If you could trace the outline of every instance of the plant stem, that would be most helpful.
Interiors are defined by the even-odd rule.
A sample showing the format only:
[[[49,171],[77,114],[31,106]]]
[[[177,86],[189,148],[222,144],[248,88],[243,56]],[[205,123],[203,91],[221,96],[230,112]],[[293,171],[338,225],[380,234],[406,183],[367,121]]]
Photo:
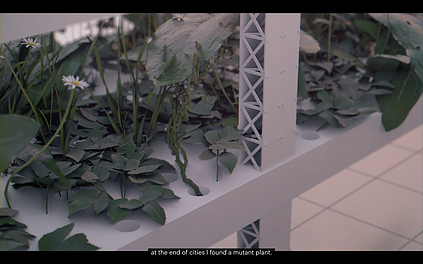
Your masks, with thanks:
[[[167,144],[171,150],[171,154],[175,156],[175,160],[179,166],[181,175],[183,181],[192,187],[195,192],[196,196],[203,196],[199,188],[192,180],[187,177],[186,173],[186,169],[188,164],[188,160],[187,155],[185,149],[181,145],[182,139],[186,136],[187,132],[183,133],[182,135],[178,134],[179,129],[181,124],[184,117],[187,116],[186,111],[191,106],[190,99],[190,92],[189,94],[190,86],[186,89],[177,86],[170,96],[170,101],[173,112],[170,118],[167,133]],[[185,100],[182,104],[182,110],[179,98],[181,96],[186,96]],[[183,163],[181,157],[181,153],[183,158]]]
[[[8,207],[12,209],[10,202],[8,198],[8,194],[7,194],[10,183],[17,173],[19,172],[31,163],[43,153],[55,139],[60,132],[62,128],[65,123],[71,107],[71,103],[69,102],[72,102],[75,94],[75,89],[73,89],[71,93],[69,101],[64,115],[62,119],[60,124],[55,133],[48,142],[44,146],[39,152],[39,153],[35,155],[27,162],[13,173],[8,180],[6,184],[4,194]]]
[[[214,74],[217,82],[219,85],[221,89],[231,106],[234,110],[236,114],[237,116],[238,114],[238,112],[236,108],[232,102],[224,89],[222,85],[219,77],[218,74],[217,64],[215,64]]]

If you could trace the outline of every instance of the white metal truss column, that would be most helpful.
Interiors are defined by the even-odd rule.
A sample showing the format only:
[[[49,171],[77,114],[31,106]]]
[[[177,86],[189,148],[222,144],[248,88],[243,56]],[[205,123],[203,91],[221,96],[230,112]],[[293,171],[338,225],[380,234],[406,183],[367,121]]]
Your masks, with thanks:
[[[290,246],[291,217],[292,202],[289,202],[276,210],[248,225],[237,232],[237,248],[272,248],[276,250],[289,250]]]
[[[264,51],[265,35],[264,30],[265,14],[261,13],[242,13],[240,16],[240,63],[239,102],[239,128],[244,130],[247,133],[251,133],[251,138],[245,138],[241,141],[247,153],[241,158],[241,164],[251,162],[257,170],[260,170],[261,162],[261,151],[263,144],[261,135],[262,130],[263,102],[264,59]]]
[[[241,140],[246,152],[241,154],[240,160],[241,164],[251,163],[257,170],[266,170],[278,164],[294,154],[295,140],[298,57],[300,30],[300,14],[286,14],[242,13],[240,17],[240,65],[239,100],[239,128],[252,136]]]
[[[297,96],[298,64],[300,28],[300,14],[274,14],[251,13],[240,15],[240,65],[239,100],[239,128],[252,136],[243,138],[242,143],[247,152],[240,157],[241,164],[251,163],[258,170],[268,170],[294,155],[295,143]],[[288,204],[248,225],[237,232],[238,247],[245,248],[271,247],[280,250],[289,250],[290,233],[291,201]]]

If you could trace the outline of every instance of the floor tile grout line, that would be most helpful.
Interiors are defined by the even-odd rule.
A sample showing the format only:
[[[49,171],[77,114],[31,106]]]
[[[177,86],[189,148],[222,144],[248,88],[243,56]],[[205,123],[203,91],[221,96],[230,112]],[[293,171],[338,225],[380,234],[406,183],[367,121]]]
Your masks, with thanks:
[[[374,180],[379,180],[385,183],[390,184],[397,187],[405,189],[405,190],[413,192],[418,194],[423,195],[423,192],[418,191],[408,187],[402,185],[397,183],[392,182],[388,180],[382,178],[378,178]]]
[[[344,169],[348,169],[353,171],[357,173],[360,173],[366,176],[368,176],[374,178],[378,178],[385,174],[386,173],[397,167],[403,163],[410,159],[414,156],[420,154],[417,152],[407,151],[410,152],[408,156],[402,160],[398,161],[398,162],[376,176],[374,176],[365,172],[363,172],[359,170],[351,168],[352,165]],[[366,159],[368,157],[366,157],[362,159]],[[374,152],[369,155],[376,153]]]
[[[417,150],[409,148],[409,147],[404,146],[397,143],[390,142],[392,143],[388,143],[388,144],[398,148],[402,148],[401,149],[417,153],[420,153],[422,149]]]
[[[415,240],[417,237],[423,233],[423,231],[420,232],[409,241],[407,242],[396,251],[399,251],[404,248],[409,244],[412,242],[418,243],[419,244],[423,246],[423,243],[420,242]]]
[[[310,217],[293,228],[291,228],[291,232],[301,226],[307,222],[311,220],[322,213],[329,208],[327,208],[327,207],[314,202],[307,199],[301,197],[297,197],[297,198],[302,200],[313,204],[322,208],[321,211],[318,212]]]
[[[292,231],[298,228],[307,222],[308,222],[322,213],[328,210],[337,213],[354,220],[371,226],[387,232],[405,239],[419,243],[420,242],[414,240],[421,232],[417,235],[412,238],[407,237],[397,233],[391,231],[373,224],[355,217],[329,207],[323,206],[311,201],[304,198],[299,198],[301,199],[308,202],[312,203],[321,207],[323,207],[323,210],[317,213],[300,224],[290,230]]]
[[[366,173],[349,167],[348,167],[343,170],[348,170],[371,178],[370,180],[354,190],[348,193],[333,203],[328,206],[325,206],[315,202],[299,196],[297,198],[313,204],[317,206],[322,207],[322,210],[318,212],[301,223],[293,228],[291,228],[291,232],[296,229],[300,227],[304,224],[310,221],[319,215],[327,210],[329,210],[345,216],[355,220],[382,230],[403,238],[408,240],[410,240],[397,250],[399,250],[403,248],[412,241],[421,244],[421,243],[415,240],[423,231],[421,232],[411,239],[409,238],[391,231],[367,222],[349,215],[336,210],[330,207],[335,205],[341,201],[355,193],[359,190],[368,185],[376,180],[381,180],[381,181],[406,190],[416,192],[422,195],[422,193],[417,191],[386,180],[381,178],[384,175],[407,161],[416,155],[420,155],[423,153],[422,149],[418,150],[418,151],[410,149],[394,143],[388,143],[394,147],[405,150],[410,152],[408,157],[405,158],[381,173],[379,175],[375,176]]]
[[[339,199],[328,206],[322,205],[313,201],[307,199],[300,196],[296,197],[321,207],[323,208],[323,210],[317,213],[290,230],[292,231],[309,221],[326,210],[335,210],[330,207],[332,207],[346,198],[352,195],[358,191],[359,190],[368,185],[376,180],[380,180],[388,184],[404,189],[408,191],[412,191],[421,194],[420,192],[407,188],[385,180],[380,178],[381,177],[386,173],[395,168],[406,161],[407,160],[412,158],[414,156],[419,154],[417,153],[413,153],[413,154],[401,161],[394,165],[390,168],[381,173],[377,176],[371,176],[365,173],[350,168],[346,168],[346,170],[350,170],[356,173],[362,174],[362,175],[366,176],[370,176],[371,179],[367,182],[360,186],[354,190],[348,193]]]
[[[360,222],[371,226],[387,232],[395,235],[408,240],[413,241],[414,241],[413,238],[410,238],[400,234],[394,232],[376,225],[360,219],[353,216],[351,216],[342,212],[336,210],[332,208],[330,208],[326,209],[337,213],[343,215],[352,219]]]

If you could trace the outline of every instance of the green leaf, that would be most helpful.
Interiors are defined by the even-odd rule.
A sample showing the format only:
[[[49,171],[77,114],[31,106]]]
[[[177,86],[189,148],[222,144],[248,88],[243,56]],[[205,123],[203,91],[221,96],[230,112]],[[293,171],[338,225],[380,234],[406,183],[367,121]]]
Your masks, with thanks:
[[[99,178],[96,174],[90,171],[86,171],[82,174],[84,175],[81,175],[81,179],[88,182],[94,182],[98,180]]]
[[[221,143],[228,142],[234,140],[236,140],[243,137],[242,135],[244,132],[243,130],[237,129],[233,127],[224,127],[220,133],[219,137],[221,138],[217,141],[214,143]]]
[[[154,174],[150,176],[145,176],[145,178],[143,178],[151,182],[162,185],[163,184],[170,183],[161,175],[163,174],[157,173]]]
[[[169,199],[179,199],[180,197],[174,194],[174,193],[171,189],[165,188],[163,188],[162,191],[162,193],[160,197],[162,198]]]
[[[195,14],[191,13],[186,15],[188,21],[178,21],[172,18],[159,26],[151,42],[147,46],[142,59],[145,63],[149,78],[157,87],[184,81],[193,74],[193,63],[194,55],[198,57],[198,61],[201,71],[205,66],[205,60],[209,60],[215,56],[215,52],[220,48],[221,44],[227,37],[233,33],[235,27],[239,25],[239,15],[235,14],[217,14],[213,15],[205,14]],[[197,48],[195,41],[199,44],[200,48]],[[170,65],[167,65],[171,59],[173,60]]]
[[[355,108],[349,108],[351,109],[341,110],[335,111],[338,113],[344,115],[354,115],[358,114],[358,110]]]
[[[134,170],[128,172],[128,174],[139,174],[143,173],[152,172],[161,166],[161,164],[154,164],[156,165],[141,166]]]
[[[319,62],[315,63],[309,62],[308,64],[312,66],[317,66],[324,69],[325,70],[330,74],[333,68],[333,62]]]
[[[96,213],[97,216],[99,214],[107,208],[109,204],[109,200],[108,195],[104,192],[100,192],[97,198],[94,202],[93,205],[94,205],[94,209]]]
[[[350,117],[342,117],[338,115],[333,115],[335,119],[337,119],[340,124],[344,127],[348,127],[352,123],[353,119]]]
[[[215,101],[217,100],[217,97],[216,96],[212,96],[206,95],[208,96],[203,96],[201,100],[188,109],[189,112],[200,115],[209,115],[211,114],[211,110],[213,109]]]
[[[231,117],[233,118],[223,118],[222,121],[223,126],[227,127],[228,126],[233,127],[237,127],[238,125],[238,118]]]
[[[38,242],[39,250],[42,251],[53,251],[57,250],[60,246],[61,242],[62,243],[72,230],[74,226],[74,223],[69,224],[57,229],[50,233],[45,234]]]
[[[24,147],[30,142],[39,128],[40,124],[34,120],[30,118],[22,116],[14,115],[0,115],[0,171],[4,171],[9,165],[12,159],[19,154]]]
[[[423,84],[413,69],[413,66],[408,68],[401,68],[390,82],[395,86],[395,88],[392,94],[380,95],[376,96],[380,111],[382,112],[382,122],[386,131],[394,129],[403,123],[409,112],[418,100],[422,94]]]
[[[157,203],[153,201],[150,201],[149,203],[142,207],[142,210],[146,212],[152,219],[161,224],[164,225],[166,221],[166,215],[162,207]]]
[[[77,162],[78,162],[84,157],[85,153],[85,151],[76,148],[76,149],[71,150],[67,153],[64,155],[66,156],[70,158],[71,158]]]
[[[128,200],[126,198],[123,198],[115,200],[110,200],[109,203],[108,209],[107,216],[111,218],[111,222],[112,224],[125,217],[129,215],[131,211],[131,210],[120,208],[120,205],[126,203]]]
[[[97,199],[97,190],[89,190],[81,189],[73,194],[67,202],[71,202],[69,206],[69,211],[68,218],[77,212],[78,212],[87,208],[93,204]]]
[[[228,169],[231,174],[236,166],[237,162],[237,157],[232,153],[228,152],[224,152],[224,153],[219,154],[219,160],[222,165]]]
[[[372,57],[375,58],[379,58],[377,57],[388,59],[392,59],[397,60],[403,63],[408,64],[412,61],[411,60],[408,56],[404,55],[399,55],[401,54],[396,55],[384,54],[376,54]]]
[[[371,37],[375,40],[377,39],[378,27],[379,26],[375,23],[369,20],[359,19],[355,19],[354,22],[354,24],[360,31],[365,32],[371,35]]]
[[[95,122],[97,121],[97,117],[92,114],[91,110],[86,109],[81,107],[81,108],[78,109],[80,110],[82,115],[89,120]]]
[[[224,142],[222,143],[217,143],[210,146],[209,145],[209,149],[219,150],[232,149],[236,149],[240,150],[245,151],[244,147],[239,143],[237,142]]]
[[[126,164],[124,170],[127,171],[133,170],[137,168],[140,164],[140,160],[134,159],[129,159]]]
[[[394,93],[392,91],[384,89],[372,89],[367,92],[367,93],[377,95],[390,94]]]
[[[339,127],[339,123],[330,110],[326,110],[319,114],[319,116],[323,118],[330,124],[335,127]]]
[[[302,30],[300,32],[300,51],[304,51],[306,53],[317,53],[320,49],[319,43],[311,36]]]
[[[31,167],[35,174],[39,177],[45,177],[49,175],[50,174],[50,170],[42,163],[38,161],[33,161],[31,165]]]
[[[107,167],[99,165],[93,168],[92,171],[93,172],[98,176],[99,180],[100,181],[104,181],[108,179],[110,175],[110,173]]]
[[[219,133],[217,131],[213,130],[211,131],[209,131],[204,134],[204,135],[206,139],[210,144],[214,144],[216,142],[220,139]]]
[[[94,251],[99,249],[99,247],[93,245],[89,243],[88,244],[88,239],[87,239],[85,234],[79,233],[70,237],[63,242],[58,249],[60,251]]]
[[[362,97],[363,93],[364,92],[360,91],[359,90],[352,87],[349,87],[349,90],[352,98],[356,101],[360,99]]]
[[[3,251],[7,250],[5,247],[4,242],[9,241],[11,241],[8,239],[14,240],[14,241],[19,243],[21,245],[15,245],[15,247],[20,246],[26,246],[27,248],[30,246],[29,243],[28,238],[34,238],[35,236],[23,230],[19,229],[9,229],[0,232],[1,236],[0,240],[1,246],[0,250]]]
[[[369,13],[370,16],[387,27],[390,26],[390,29],[394,37],[405,50],[408,57],[410,57],[412,63],[414,67],[415,76],[423,83],[423,49],[422,45],[423,33],[422,20],[416,15],[409,14],[403,13],[389,14],[389,26],[388,24],[388,17],[386,13]]]
[[[36,161],[40,161],[41,162],[49,169],[56,174],[59,178],[58,182],[62,186],[56,186],[59,188],[63,187],[63,189],[70,189],[71,185],[70,181],[67,179],[59,168],[53,157],[48,149],[47,149],[41,153],[36,159]],[[31,157],[36,155],[40,152],[43,147],[40,145],[32,144],[28,144],[24,149],[23,151],[27,154],[31,156]]]
[[[139,199],[143,204],[147,204],[149,202],[158,198],[162,193],[162,187],[160,186],[152,186],[151,188],[142,194],[139,198]]]
[[[119,207],[124,209],[133,210],[141,208],[143,205],[144,207],[144,203],[137,199],[132,199],[124,203],[119,205]]]
[[[328,92],[326,91],[320,91],[317,93],[317,97],[322,100],[314,109],[314,111],[319,112],[330,108],[333,106],[333,102],[332,98]]]
[[[215,158],[216,158],[216,154],[210,150],[208,149],[204,150],[199,156],[199,159],[202,160],[209,160]]]
[[[194,144],[208,144],[204,137],[204,133],[203,133],[202,129],[196,129],[191,133],[189,138],[186,138],[182,141]]]
[[[27,227],[26,225],[15,220],[11,218],[7,217],[4,217],[0,218],[0,228],[11,227],[23,228]]]
[[[299,64],[298,75],[298,81],[297,96],[302,98],[306,100],[307,96],[308,87],[303,69],[301,63]]]
[[[72,223],[57,229],[50,233],[46,234],[39,240],[38,245],[40,251],[93,251],[99,249],[99,248],[89,243],[85,235],[80,233],[74,235],[70,237],[64,241],[64,240],[69,234],[72,230],[74,226],[74,223]]]
[[[13,217],[15,216],[20,212],[14,209],[3,207],[5,208],[0,208],[0,217]]]
[[[334,88],[332,91],[333,103],[333,107],[337,109],[342,110],[349,109],[352,103],[352,101],[347,98],[344,94],[338,91],[338,89]]]
[[[325,74],[325,71],[323,70],[316,70],[318,71],[312,70],[310,73],[314,78],[317,83]]]

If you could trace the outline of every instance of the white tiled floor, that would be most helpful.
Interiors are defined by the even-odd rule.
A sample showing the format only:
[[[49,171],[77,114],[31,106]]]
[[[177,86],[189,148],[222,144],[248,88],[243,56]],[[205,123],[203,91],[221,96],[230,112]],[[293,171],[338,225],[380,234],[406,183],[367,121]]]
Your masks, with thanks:
[[[395,251],[418,250],[423,251],[423,169],[422,140],[423,134],[422,125],[409,133],[385,146],[342,171],[293,200],[291,226],[291,250],[386,250]],[[236,233],[213,246],[214,247],[236,247]]]

